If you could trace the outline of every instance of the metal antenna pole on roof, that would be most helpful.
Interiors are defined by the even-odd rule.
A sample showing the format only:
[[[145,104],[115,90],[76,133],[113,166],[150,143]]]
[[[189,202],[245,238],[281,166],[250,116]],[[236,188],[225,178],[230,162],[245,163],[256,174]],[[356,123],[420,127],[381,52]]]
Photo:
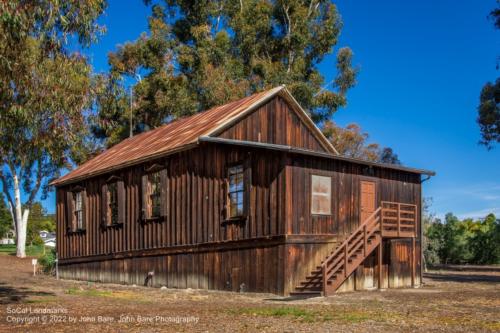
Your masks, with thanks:
[[[130,86],[130,111],[129,128],[129,137],[131,138],[133,135],[133,98],[133,88],[134,87]]]
[[[132,85],[129,87],[130,91],[130,115],[129,122],[129,137],[131,138],[133,135],[133,87]],[[142,78],[139,74],[135,74],[136,80],[137,78],[138,83],[140,83],[142,82]]]

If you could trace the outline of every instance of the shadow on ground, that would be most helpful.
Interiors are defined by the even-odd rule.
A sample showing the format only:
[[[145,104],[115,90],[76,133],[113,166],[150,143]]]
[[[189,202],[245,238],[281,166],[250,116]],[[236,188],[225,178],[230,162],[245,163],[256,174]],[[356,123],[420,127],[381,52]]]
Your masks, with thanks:
[[[448,270],[453,271],[474,272],[499,272],[500,274],[500,265],[455,265],[447,264],[449,265],[442,264],[440,265],[430,265],[429,268],[433,270]]]
[[[34,291],[26,287],[16,288],[9,286],[4,283],[0,282],[0,304],[8,304],[19,303],[25,300],[31,296],[53,296],[56,294],[48,292]]]
[[[500,283],[500,276],[473,274],[466,275],[449,273],[434,273],[428,272],[430,273],[424,273],[424,278],[427,278],[443,282],[461,282],[465,283],[478,282],[487,282]]]

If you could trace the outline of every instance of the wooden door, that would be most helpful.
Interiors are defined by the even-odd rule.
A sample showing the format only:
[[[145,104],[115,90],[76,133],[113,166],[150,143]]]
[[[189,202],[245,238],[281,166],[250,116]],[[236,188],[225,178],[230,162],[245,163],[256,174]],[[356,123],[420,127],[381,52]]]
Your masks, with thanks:
[[[360,200],[360,224],[364,222],[376,209],[376,183],[372,181],[361,181],[360,188],[361,197]]]

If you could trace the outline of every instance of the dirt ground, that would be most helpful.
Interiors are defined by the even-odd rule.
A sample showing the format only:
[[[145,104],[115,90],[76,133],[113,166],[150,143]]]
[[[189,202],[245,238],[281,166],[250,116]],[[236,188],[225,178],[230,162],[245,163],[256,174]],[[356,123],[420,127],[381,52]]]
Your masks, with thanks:
[[[326,298],[316,298],[297,300],[266,294],[243,294],[209,291],[160,289],[60,280],[47,276],[32,276],[31,259],[20,259],[7,255],[0,255],[0,332],[194,332],[416,332],[476,332],[500,331],[500,267],[455,267],[433,271],[425,275],[425,284],[422,288],[345,293]]]

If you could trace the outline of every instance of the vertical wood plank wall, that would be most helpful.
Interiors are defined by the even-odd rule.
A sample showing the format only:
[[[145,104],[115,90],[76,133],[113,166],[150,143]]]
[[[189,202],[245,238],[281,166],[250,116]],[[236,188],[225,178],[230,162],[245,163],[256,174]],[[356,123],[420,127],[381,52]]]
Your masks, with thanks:
[[[360,201],[360,181],[372,181],[376,183],[376,208],[380,205],[381,201],[393,201],[414,204],[420,207],[421,201],[421,192],[420,175],[401,171],[367,167],[359,164],[336,160],[330,160],[310,157],[306,158],[296,156],[290,158],[291,167],[287,169],[289,176],[287,184],[290,189],[290,220],[287,225],[287,234],[298,235],[302,234],[323,236],[333,234],[337,236],[339,242],[349,236],[352,231],[356,229],[361,222]],[[386,241],[386,252],[384,264],[382,285],[393,288],[411,286],[411,241],[407,239],[394,239]],[[287,267],[296,267],[291,269],[285,285],[286,290],[291,291],[304,277],[309,272],[321,262],[318,258],[323,259],[338,243],[329,246],[319,243],[308,243],[287,245]],[[313,174],[317,175],[328,176],[332,178],[332,214],[328,216],[312,216],[310,212],[311,198],[310,181]],[[344,285],[340,290],[364,289],[368,284],[365,280],[378,278],[372,275],[376,268],[376,258],[369,258]],[[420,284],[420,209],[417,210],[416,266],[416,283]]]
[[[222,138],[248,141],[261,142],[285,145],[317,151],[325,152],[326,151],[318,140],[301,120],[294,111],[290,109],[287,102],[279,97],[268,102],[258,109],[219,135]]]
[[[65,193],[71,186],[57,188],[58,253],[61,259],[114,253],[118,252],[231,241],[283,234],[284,228],[280,225],[284,220],[284,197],[283,157],[272,153],[255,153],[212,146],[208,145],[192,151],[181,153],[176,157],[154,162],[166,164],[168,169],[169,203],[170,210],[165,221],[144,223],[140,220],[141,208],[141,178],[144,166],[127,169],[113,174],[124,179],[126,198],[126,219],[123,226],[101,227],[102,214],[100,202],[102,185],[110,175],[91,179],[78,184],[85,187],[87,193],[86,232],[66,233]],[[226,177],[225,168],[226,164],[241,161],[247,158],[251,159],[252,177],[252,185],[250,191],[250,216],[247,222],[224,223],[225,193],[224,186]]]
[[[334,248],[337,240],[316,241],[310,236],[337,236],[340,240],[355,229],[359,222],[359,179],[374,179],[377,183],[377,202],[384,200],[420,204],[420,190],[419,175],[398,171],[374,168],[372,177],[366,178],[371,171],[364,166],[354,163],[232,147],[207,144],[151,163],[164,163],[168,167],[169,202],[170,211],[165,222],[140,222],[141,206],[141,181],[144,165],[132,167],[113,173],[124,180],[126,201],[126,220],[122,227],[101,227],[101,187],[111,174],[95,177],[78,184],[85,187],[87,192],[87,230],[83,233],[66,233],[65,194],[72,186],[59,187],[56,193],[58,251],[62,277],[109,282],[142,284],[147,271],[155,270],[154,284],[180,288],[186,287],[231,290],[238,290],[243,283],[245,290],[288,294],[310,268],[316,266],[326,254]],[[225,181],[226,164],[250,159],[252,184],[250,191],[250,216],[245,223],[224,223]],[[310,176],[314,173],[332,176],[332,216],[310,216]],[[411,273],[408,269],[409,242],[392,240],[389,246],[390,265],[385,268],[391,287],[405,286]],[[287,235],[310,237],[302,241],[287,243]],[[148,255],[158,249],[173,249],[171,253]],[[367,264],[363,272],[373,271],[373,264]],[[417,261],[417,278],[421,264]],[[250,240],[252,245],[240,245]],[[231,244],[220,249],[219,244]],[[124,253],[122,257],[108,257]],[[86,257],[85,261],[73,261]]]

